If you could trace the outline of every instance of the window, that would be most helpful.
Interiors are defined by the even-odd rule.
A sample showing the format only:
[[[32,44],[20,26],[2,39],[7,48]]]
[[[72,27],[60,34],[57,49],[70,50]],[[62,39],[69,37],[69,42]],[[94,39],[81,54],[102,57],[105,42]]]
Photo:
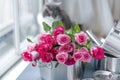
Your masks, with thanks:
[[[38,8],[39,4],[39,0],[0,0],[0,76],[1,78],[4,74],[6,72],[20,59],[20,55],[16,53],[20,53],[21,49],[23,48],[25,44],[24,44],[26,40],[24,40],[28,37],[35,37],[39,32],[39,25],[37,23],[37,14],[39,10]],[[16,12],[17,14],[18,15],[13,14]],[[15,5],[15,4],[19,4],[17,5]],[[18,51],[20,52],[15,52]],[[13,8],[13,4],[14,6]],[[16,8],[16,11],[15,10]]]

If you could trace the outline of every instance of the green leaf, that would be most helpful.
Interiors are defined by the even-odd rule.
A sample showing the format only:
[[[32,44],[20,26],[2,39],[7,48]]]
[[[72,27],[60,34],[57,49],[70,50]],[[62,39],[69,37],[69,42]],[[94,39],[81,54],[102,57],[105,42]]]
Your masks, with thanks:
[[[64,28],[64,23],[63,25],[62,21],[55,21],[52,23],[52,27],[53,31],[57,26],[63,26]]]
[[[51,29],[51,28],[47,23],[43,22],[42,25],[43,23],[43,27],[46,32],[50,31]]]
[[[55,65],[55,67],[56,69],[59,64],[58,61]]]
[[[74,40],[75,42],[74,35],[72,34],[68,34],[73,42]]]
[[[80,32],[81,30],[79,25],[77,24],[76,24],[73,29],[73,32],[76,33]]]
[[[66,33],[69,34],[73,34],[73,28],[68,29],[70,30],[66,30]]]
[[[66,30],[66,33],[70,36],[72,41],[74,41],[74,39],[73,28],[68,29],[70,30]]]
[[[31,39],[27,38],[27,41],[33,43],[33,41]]]
[[[90,39],[88,39],[87,44],[87,48],[89,48],[89,50],[92,45],[92,43]]]

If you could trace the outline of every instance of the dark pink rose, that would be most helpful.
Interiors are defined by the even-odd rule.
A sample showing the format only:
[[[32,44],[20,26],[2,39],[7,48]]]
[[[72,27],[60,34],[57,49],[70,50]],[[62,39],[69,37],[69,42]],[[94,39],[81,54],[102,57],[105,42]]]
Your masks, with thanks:
[[[51,50],[52,49],[52,45],[47,43],[41,43],[43,44],[39,44],[35,46],[35,50],[39,52],[39,53],[43,53]]]
[[[71,66],[69,65],[74,65],[76,63],[73,57],[69,55],[69,56],[66,62],[65,63],[65,64]]]
[[[55,37],[60,34],[64,34],[65,32],[64,28],[61,26],[57,26],[55,30],[54,29],[53,33]]]
[[[73,51],[74,49],[74,45],[72,44],[66,44],[62,46],[59,48],[60,53],[61,52],[68,52],[68,53]]]
[[[69,36],[65,34],[59,34],[57,37],[57,43],[60,45],[64,45],[70,43],[70,41],[71,41]]]
[[[98,60],[102,59],[103,57],[104,59],[104,52],[103,48],[96,46],[95,46],[90,49],[90,50],[92,57]]]
[[[40,34],[38,37],[39,42],[41,43],[45,43],[45,38],[47,35],[51,35],[49,34]]]
[[[75,61],[82,61],[83,57],[83,55],[81,51],[78,50],[74,52],[73,57]]]
[[[52,54],[54,59],[56,59],[56,55],[58,54],[58,51],[56,47],[53,47],[51,51]]]
[[[41,34],[39,37],[40,44],[41,43],[46,43],[51,44],[55,44],[56,42],[55,38],[53,37],[49,34]]]
[[[49,52],[45,52],[40,55],[42,62],[44,62],[48,63],[52,61],[53,59],[52,53]]]
[[[55,40],[51,35],[46,35],[45,39],[45,43],[54,44],[55,44],[56,41]]]
[[[34,68],[37,64],[37,61],[32,61],[32,65]]]
[[[27,52],[23,52],[21,55],[25,62],[26,61],[30,61],[31,63],[32,59],[32,54],[31,54]]]
[[[64,64],[68,58],[68,53],[65,52],[61,52],[57,54],[56,57],[56,58],[59,63]]]
[[[75,34],[75,39],[78,44],[83,45],[87,43],[87,34],[83,32],[82,32]]]

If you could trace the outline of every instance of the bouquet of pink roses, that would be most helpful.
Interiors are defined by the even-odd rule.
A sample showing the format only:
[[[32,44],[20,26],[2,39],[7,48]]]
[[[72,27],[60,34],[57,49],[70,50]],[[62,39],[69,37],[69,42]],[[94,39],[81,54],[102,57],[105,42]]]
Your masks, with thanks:
[[[27,40],[32,43],[29,45],[28,46],[26,51],[25,51],[21,54],[23,59],[26,61],[33,62],[33,66],[35,66],[38,60],[40,60],[44,63],[52,63],[50,62],[55,61],[60,64],[70,65],[74,65],[77,61],[84,62],[90,62],[92,58],[97,59],[102,59],[104,56],[104,51],[101,47],[97,46],[91,46],[91,41],[85,32],[81,31],[79,25],[74,25],[76,26],[72,27],[68,30],[66,30],[64,24],[60,21],[55,21],[54,23],[53,21],[51,28],[47,23],[43,22],[44,31],[45,29],[46,33],[42,34],[39,35],[38,39],[38,43],[35,43],[33,42],[29,39],[27,39]]]

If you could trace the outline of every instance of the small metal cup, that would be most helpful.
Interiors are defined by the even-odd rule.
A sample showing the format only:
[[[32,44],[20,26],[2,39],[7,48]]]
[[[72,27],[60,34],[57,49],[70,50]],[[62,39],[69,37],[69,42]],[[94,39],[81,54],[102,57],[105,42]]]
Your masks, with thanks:
[[[99,70],[95,72],[94,72],[93,76],[95,79],[96,80],[113,80],[113,74],[109,71]]]

